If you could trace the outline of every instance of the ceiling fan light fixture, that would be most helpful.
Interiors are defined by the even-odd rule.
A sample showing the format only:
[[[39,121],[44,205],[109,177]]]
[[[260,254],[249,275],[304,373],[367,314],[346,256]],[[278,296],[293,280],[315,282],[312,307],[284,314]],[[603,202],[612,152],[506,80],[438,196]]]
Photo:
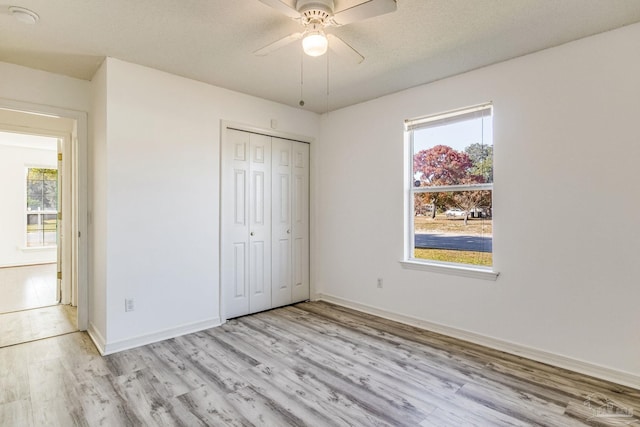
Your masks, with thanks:
[[[310,56],[315,57],[324,55],[327,51],[328,45],[328,41],[326,35],[321,31],[312,31],[305,35],[302,41],[303,49],[306,54]]]

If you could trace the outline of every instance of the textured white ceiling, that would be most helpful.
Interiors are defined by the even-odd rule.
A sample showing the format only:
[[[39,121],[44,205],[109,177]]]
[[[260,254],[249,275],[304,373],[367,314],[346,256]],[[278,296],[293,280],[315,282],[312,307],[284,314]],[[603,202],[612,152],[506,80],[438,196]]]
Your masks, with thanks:
[[[295,43],[264,57],[253,56],[252,52],[286,35],[300,30],[299,24],[256,0],[0,0],[0,60],[79,78],[90,80],[106,55],[237,91],[296,106],[301,98],[305,101],[305,109],[322,112],[353,104],[591,35],[640,21],[640,0],[397,0],[398,8],[396,12],[330,30],[363,54],[366,59],[361,65],[349,63],[332,54],[318,58],[303,57],[299,43]],[[37,25],[25,25],[12,18],[7,10],[12,5],[30,8],[41,17]],[[301,91],[301,64],[304,71]]]

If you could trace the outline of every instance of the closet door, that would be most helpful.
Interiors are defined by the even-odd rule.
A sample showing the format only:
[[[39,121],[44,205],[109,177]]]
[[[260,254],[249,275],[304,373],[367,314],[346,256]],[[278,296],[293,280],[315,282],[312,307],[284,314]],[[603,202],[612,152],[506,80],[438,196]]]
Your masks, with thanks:
[[[249,309],[251,313],[269,309],[272,305],[271,282],[271,138],[263,135],[251,134],[250,145],[249,220],[249,291],[250,295]]]
[[[293,141],[292,146],[293,159],[292,176],[292,240],[292,259],[293,265],[292,302],[299,302],[309,299],[310,294],[309,271],[309,236],[310,232],[309,225],[309,177],[310,173],[309,164],[309,144]]]
[[[272,228],[273,234],[272,255],[272,306],[276,307],[309,299],[309,145],[301,142],[273,138],[272,147]]]
[[[291,216],[292,212],[291,199],[292,193],[291,189],[292,173],[292,141],[272,137],[272,306],[276,307],[292,303],[292,221]]]
[[[221,177],[221,284],[225,318],[231,318],[266,309],[271,308],[271,229],[270,180],[271,146],[269,137],[230,129],[226,129],[226,143],[222,148]]]
[[[308,144],[231,129],[227,128],[221,152],[221,263],[222,315],[227,319],[309,299],[309,148]]]

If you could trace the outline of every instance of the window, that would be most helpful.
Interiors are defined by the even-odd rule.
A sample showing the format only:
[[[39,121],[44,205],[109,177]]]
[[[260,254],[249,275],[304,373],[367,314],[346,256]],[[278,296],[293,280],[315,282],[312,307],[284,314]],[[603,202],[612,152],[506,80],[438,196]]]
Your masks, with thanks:
[[[492,271],[493,170],[492,115],[491,103],[407,121],[405,125],[408,146],[407,171],[407,228],[405,261],[428,265],[454,268]]]
[[[32,247],[55,246],[57,243],[57,231],[58,179],[56,169],[33,168],[27,168],[26,173],[26,247]]]

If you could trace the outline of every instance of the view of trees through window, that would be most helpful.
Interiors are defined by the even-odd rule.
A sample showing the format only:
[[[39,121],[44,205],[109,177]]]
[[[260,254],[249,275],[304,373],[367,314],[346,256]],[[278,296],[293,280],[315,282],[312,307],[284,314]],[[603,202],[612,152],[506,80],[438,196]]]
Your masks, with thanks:
[[[493,185],[493,153],[491,119],[491,106],[486,106],[468,111],[431,118],[409,127],[411,133],[412,175],[411,187],[413,206],[413,258],[485,266],[492,266],[492,231],[493,209],[492,201]]]
[[[27,194],[26,201],[26,247],[55,246],[57,242],[57,224],[58,182],[57,169],[33,168],[27,168],[26,181]]]

